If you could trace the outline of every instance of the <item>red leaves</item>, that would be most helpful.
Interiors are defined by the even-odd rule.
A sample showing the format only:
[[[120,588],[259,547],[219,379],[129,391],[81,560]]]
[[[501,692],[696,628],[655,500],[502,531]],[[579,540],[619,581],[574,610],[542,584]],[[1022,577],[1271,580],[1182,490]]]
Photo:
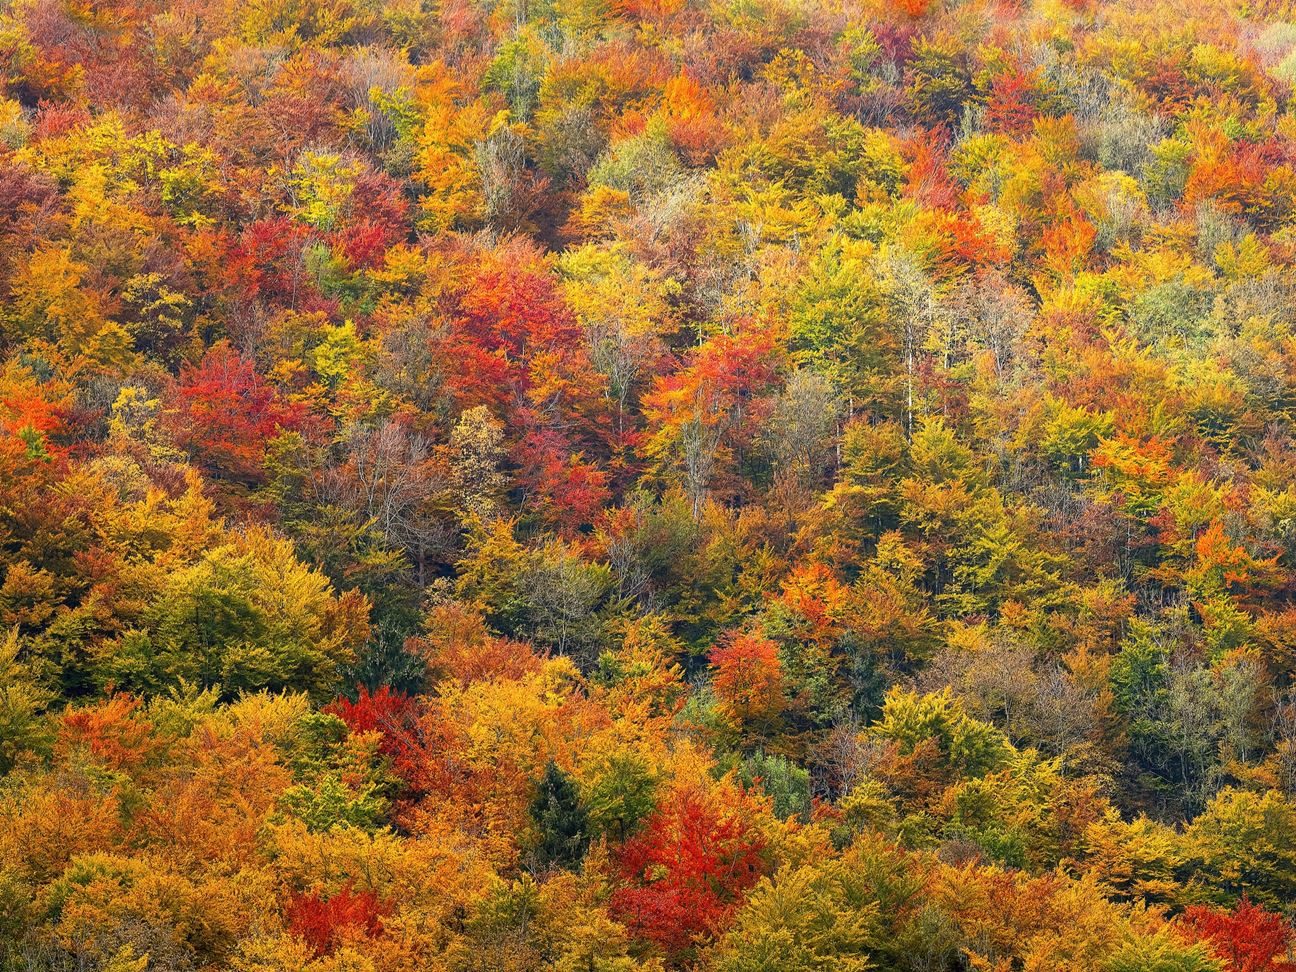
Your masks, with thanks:
[[[1035,81],[1031,75],[1016,70],[996,77],[992,80],[991,93],[986,107],[987,121],[991,129],[1017,138],[1028,134],[1037,113],[1032,103],[1032,97]]]
[[[611,431],[601,377],[590,366],[581,329],[560,296],[548,267],[532,247],[510,244],[483,257],[460,296],[448,334],[433,341],[445,369],[444,386],[461,409],[484,404],[505,419],[511,434],[519,481],[526,491],[528,506],[568,532],[590,522],[606,503],[608,475],[588,456],[605,456]]]
[[[292,932],[311,946],[318,955],[329,954],[343,941],[349,938],[378,936],[382,930],[381,915],[384,909],[373,891],[354,892],[349,884],[326,898],[316,894],[293,894],[287,910],[287,916]]]
[[[1292,927],[1279,915],[1252,904],[1244,897],[1234,911],[1230,912],[1199,906],[1188,907],[1182,916],[1180,928],[1192,941],[1205,942],[1213,955],[1225,962],[1229,972],[1296,972],[1296,964],[1288,959],[1294,936]]]
[[[347,208],[345,224],[336,235],[337,245],[352,267],[370,268],[380,266],[388,249],[406,237],[409,220],[409,207],[401,192],[401,186],[387,174],[364,169],[356,179]]]
[[[443,353],[447,387],[462,409],[481,404],[507,408],[519,406],[532,383],[530,364],[535,357],[551,353],[558,356],[554,363],[560,366],[579,344],[580,328],[560,298],[554,282],[534,250],[516,244],[485,256],[467,278],[449,335],[438,342]]]
[[[423,751],[420,729],[421,705],[414,699],[383,684],[374,694],[361,686],[356,702],[341,698],[328,706],[323,710],[342,719],[353,733],[377,732],[381,736],[379,751],[391,759],[396,772],[411,783],[419,777]]]
[[[946,149],[934,138],[926,136],[912,140],[905,148],[911,159],[906,178],[906,194],[928,208],[944,210],[952,210],[957,206],[959,198],[959,188],[950,175],[947,165]]]
[[[248,297],[259,296],[293,298],[303,275],[301,252],[306,240],[306,228],[285,217],[279,216],[248,223],[235,246],[231,247],[224,269],[228,284],[242,291]]]
[[[654,943],[673,955],[688,950],[699,936],[719,933],[746,890],[755,884],[764,870],[763,837],[742,817],[721,805],[719,800],[693,787],[670,794],[640,833],[624,844],[617,857],[624,885],[612,894],[611,908],[635,935]]]
[[[519,446],[517,453],[522,469],[522,477],[531,491],[530,503],[547,521],[560,527],[566,535],[571,535],[582,525],[592,523],[607,504],[610,495],[607,487],[609,475],[586,461],[559,432],[548,429],[538,429],[529,434]]]
[[[552,278],[529,268],[500,267],[485,266],[475,277],[460,303],[461,318],[460,329],[465,336],[492,351],[504,351],[511,359],[524,360],[537,352],[574,344],[578,334],[577,324],[558,297]]]
[[[297,429],[302,425],[301,407],[281,402],[275,389],[257,374],[251,361],[242,357],[227,344],[219,344],[210,349],[198,366],[186,365],[169,396],[168,422],[177,445],[189,452],[210,471],[242,482],[253,483],[260,480],[267,442],[281,431]]]
[[[361,687],[356,702],[341,698],[324,708],[325,712],[336,715],[344,721],[353,732],[379,732],[384,737],[379,750],[391,756],[400,750],[402,737],[409,733],[418,722],[418,707],[415,700],[401,692],[392,690],[389,686],[383,685],[372,695],[367,688]]]

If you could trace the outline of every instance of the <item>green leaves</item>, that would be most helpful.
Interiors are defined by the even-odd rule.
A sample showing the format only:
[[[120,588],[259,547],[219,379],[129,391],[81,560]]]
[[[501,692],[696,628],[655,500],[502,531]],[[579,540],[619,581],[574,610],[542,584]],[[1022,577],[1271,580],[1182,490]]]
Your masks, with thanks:
[[[589,816],[574,780],[550,760],[537,786],[537,791],[529,809],[530,815],[540,835],[533,851],[540,866],[572,867],[578,864],[584,856],[590,835]]]

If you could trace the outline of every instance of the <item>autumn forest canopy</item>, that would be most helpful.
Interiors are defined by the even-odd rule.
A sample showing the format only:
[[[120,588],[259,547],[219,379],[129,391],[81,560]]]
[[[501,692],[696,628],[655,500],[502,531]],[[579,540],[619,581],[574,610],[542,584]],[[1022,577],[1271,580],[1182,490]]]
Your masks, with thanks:
[[[1296,972],[1296,5],[1280,0],[0,0],[0,972]]]

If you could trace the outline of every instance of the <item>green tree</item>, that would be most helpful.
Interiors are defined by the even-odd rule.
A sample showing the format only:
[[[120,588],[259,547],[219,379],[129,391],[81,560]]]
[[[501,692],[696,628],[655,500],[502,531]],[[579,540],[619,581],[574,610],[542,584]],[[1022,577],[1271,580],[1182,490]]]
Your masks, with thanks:
[[[579,790],[572,778],[551,760],[547,764],[538,785],[536,795],[529,808],[530,815],[539,833],[539,840],[533,850],[540,867],[569,867],[579,864],[588,846],[590,826],[588,813],[580,798]]]

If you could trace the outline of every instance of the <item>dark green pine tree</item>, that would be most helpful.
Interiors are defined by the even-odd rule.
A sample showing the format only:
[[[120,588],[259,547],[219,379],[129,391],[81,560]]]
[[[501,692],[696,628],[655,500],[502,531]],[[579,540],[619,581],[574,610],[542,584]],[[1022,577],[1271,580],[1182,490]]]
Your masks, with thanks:
[[[541,836],[535,850],[536,862],[542,867],[556,866],[570,868],[579,863],[585,854],[589,840],[587,812],[581,802],[577,788],[570,776],[550,760],[538,785],[537,794],[530,807],[530,813]]]

